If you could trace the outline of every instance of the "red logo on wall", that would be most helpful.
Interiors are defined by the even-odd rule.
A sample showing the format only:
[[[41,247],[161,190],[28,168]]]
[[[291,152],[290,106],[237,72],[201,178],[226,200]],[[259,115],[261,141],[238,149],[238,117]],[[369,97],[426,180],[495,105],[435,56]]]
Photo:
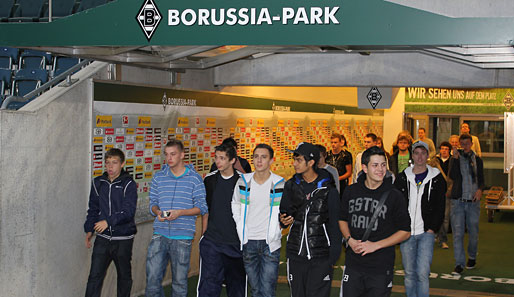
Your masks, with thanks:
[[[134,148],[134,144],[126,144],[126,150],[133,150]]]
[[[113,135],[114,133],[114,128],[106,128],[105,130],[105,134],[108,135]]]

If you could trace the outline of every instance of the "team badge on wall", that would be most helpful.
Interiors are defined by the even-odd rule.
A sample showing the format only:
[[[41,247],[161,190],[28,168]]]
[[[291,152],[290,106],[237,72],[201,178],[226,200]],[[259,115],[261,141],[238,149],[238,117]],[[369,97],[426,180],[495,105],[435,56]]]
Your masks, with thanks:
[[[155,3],[151,0],[146,0],[143,4],[139,12],[136,17],[136,19],[147,39],[149,41],[157,28],[162,18],[160,13]]]

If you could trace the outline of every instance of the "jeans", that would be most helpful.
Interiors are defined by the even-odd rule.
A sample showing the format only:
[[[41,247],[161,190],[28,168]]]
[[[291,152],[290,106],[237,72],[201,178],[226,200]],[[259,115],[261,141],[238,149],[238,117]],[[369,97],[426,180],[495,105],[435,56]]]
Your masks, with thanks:
[[[276,286],[278,277],[278,273],[280,253],[280,248],[273,252],[271,252],[265,240],[249,240],[248,243],[243,246],[243,259],[245,268],[251,288],[252,296],[255,297],[274,297],[276,294]]]
[[[187,240],[169,239],[160,235],[154,234],[148,248],[146,263],[146,288],[145,293],[146,297],[164,297],[164,292],[162,284],[168,262],[171,260],[172,282],[172,297],[187,297],[187,286],[192,240]]]
[[[468,259],[476,259],[478,243],[479,222],[480,208],[480,201],[474,202],[465,202],[453,199],[451,200],[451,223],[453,235],[454,254],[456,265],[460,265],[464,267],[466,258],[464,247],[464,237],[465,229],[467,228],[469,237],[468,250]]]
[[[405,272],[405,277],[404,281],[406,293],[408,297],[418,296],[416,297],[429,296],[429,283],[430,267],[432,262],[435,233],[425,232],[418,235],[413,235],[407,240],[400,244],[400,248],[402,256],[402,260]]]
[[[85,297],[99,297],[101,294],[104,278],[107,270],[111,262],[113,261],[116,267],[117,275],[117,297],[129,297],[132,285],[131,268],[131,263],[133,239],[121,240],[110,240],[97,236],[94,243],[91,266],[86,289]]]
[[[450,216],[451,204],[451,200],[450,198],[446,198],[445,207],[445,213],[443,222],[438,233],[438,238],[440,243],[446,243],[448,242],[447,235],[449,227]]]

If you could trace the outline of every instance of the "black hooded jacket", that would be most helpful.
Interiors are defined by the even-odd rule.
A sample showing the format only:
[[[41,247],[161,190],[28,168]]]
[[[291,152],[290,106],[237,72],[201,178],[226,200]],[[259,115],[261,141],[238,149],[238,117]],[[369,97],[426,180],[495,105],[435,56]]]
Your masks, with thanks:
[[[94,232],[94,224],[105,219],[108,223],[108,227],[100,236],[106,238],[115,240],[128,239],[132,238],[136,232],[135,215],[137,203],[137,187],[131,175],[122,169],[120,176],[116,178],[113,182],[110,182],[107,173],[93,179],[91,187],[89,202],[89,207],[86,220],[84,227],[84,232]]]
[[[301,175],[297,174],[287,181],[285,185],[280,208],[280,213],[286,213],[294,218],[287,241],[286,254],[288,258],[294,258],[304,260],[309,260],[313,258],[328,258],[332,264],[336,262],[340,255],[342,236],[338,226],[340,206],[340,201],[338,192],[334,185],[334,181],[329,172],[324,169],[317,169],[318,176],[315,181],[308,183],[304,180]]]

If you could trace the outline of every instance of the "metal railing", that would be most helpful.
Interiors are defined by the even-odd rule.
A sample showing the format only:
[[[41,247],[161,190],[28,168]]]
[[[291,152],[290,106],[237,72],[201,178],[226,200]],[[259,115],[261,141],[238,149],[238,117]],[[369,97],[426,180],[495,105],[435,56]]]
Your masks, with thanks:
[[[70,85],[72,84],[71,75],[76,71],[80,69],[87,64],[91,62],[91,60],[84,60],[65,71],[44,84],[23,96],[8,96],[3,102],[0,109],[7,109],[8,105],[12,102],[29,102],[32,98],[45,91],[56,85],[65,79]]]

